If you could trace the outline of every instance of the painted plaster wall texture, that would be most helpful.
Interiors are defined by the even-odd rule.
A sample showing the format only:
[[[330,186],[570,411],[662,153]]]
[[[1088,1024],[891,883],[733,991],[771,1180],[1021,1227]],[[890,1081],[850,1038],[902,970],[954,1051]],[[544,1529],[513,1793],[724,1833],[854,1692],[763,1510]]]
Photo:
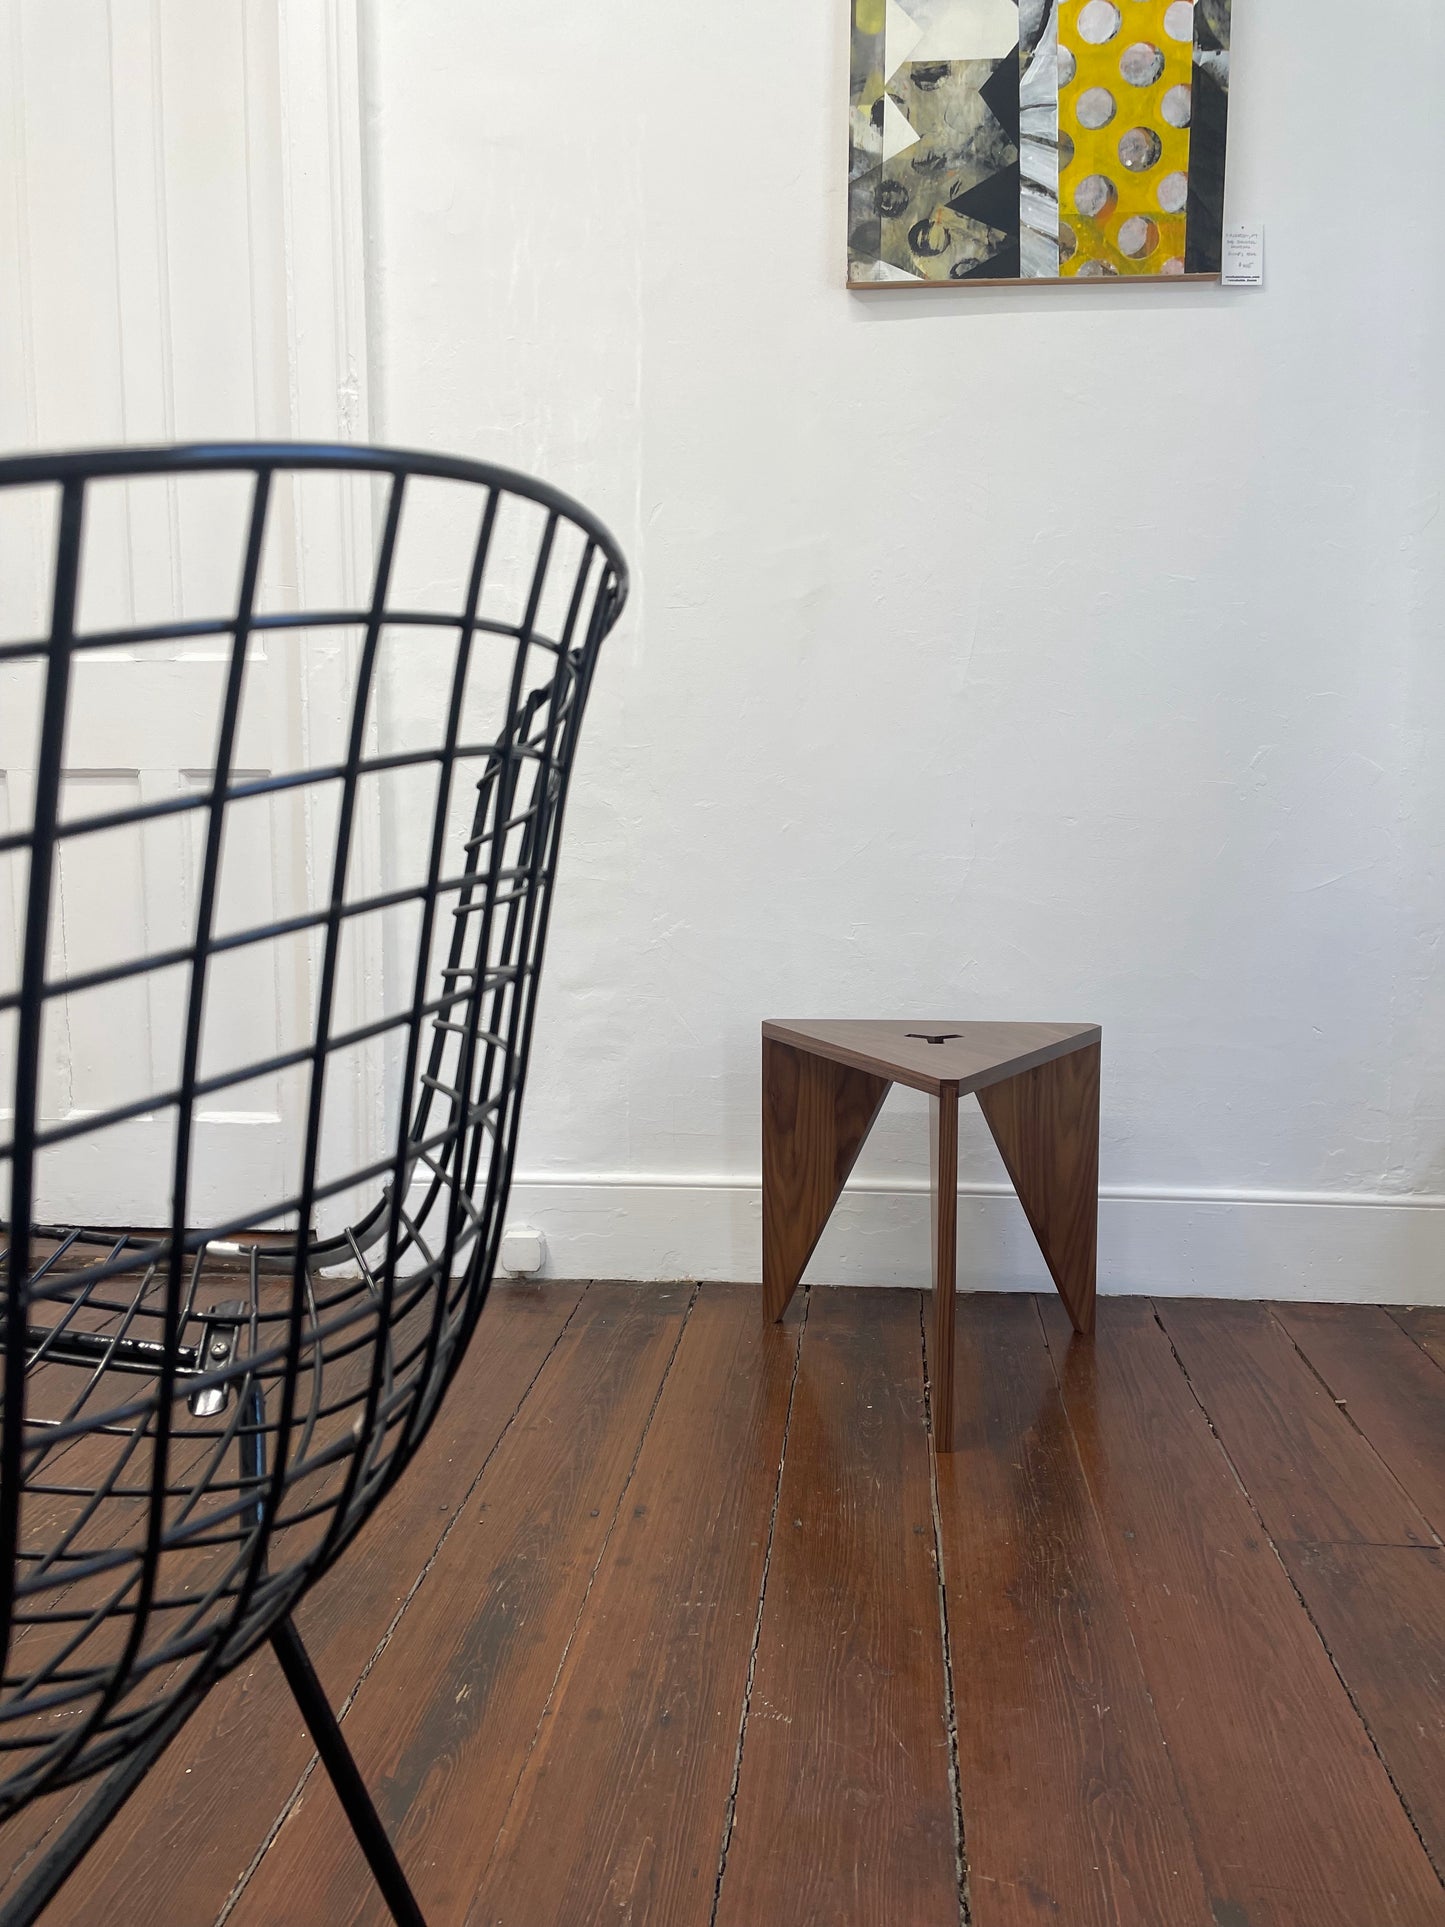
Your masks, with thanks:
[[[1441,249],[1425,242],[1411,196],[1382,194],[1377,170],[1342,165],[1335,132],[1360,98],[1390,99],[1392,177],[1428,177],[1445,21],[1413,0],[1382,0],[1362,35],[1357,8],[1326,0],[1303,35],[1288,10],[1237,0],[1228,213],[1268,224],[1267,287],[843,291],[848,7],[466,6],[455,0],[370,0],[366,65],[375,430],[384,439],[452,447],[538,470],[610,519],[637,569],[638,597],[603,662],[579,767],[519,1167],[517,1211],[546,1228],[561,1273],[757,1275],[758,1023],[765,1015],[930,1013],[1095,1020],[1105,1026],[1103,1282],[1109,1288],[1438,1298],[1445,1289],[1445,752],[1440,607]],[[927,1274],[922,1103],[896,1094],[810,1276],[919,1280]],[[999,1285],[1043,1280],[979,1119],[965,1138],[964,1276]],[[417,691],[404,677],[389,692],[399,727]]]

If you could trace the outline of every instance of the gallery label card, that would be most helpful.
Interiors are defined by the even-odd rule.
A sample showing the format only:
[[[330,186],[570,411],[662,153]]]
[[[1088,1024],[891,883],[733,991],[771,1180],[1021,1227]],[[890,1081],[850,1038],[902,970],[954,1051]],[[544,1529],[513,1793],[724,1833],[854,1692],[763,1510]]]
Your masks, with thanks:
[[[1261,286],[1263,281],[1264,231],[1262,226],[1235,225],[1226,228],[1223,236],[1222,285],[1238,287]]]

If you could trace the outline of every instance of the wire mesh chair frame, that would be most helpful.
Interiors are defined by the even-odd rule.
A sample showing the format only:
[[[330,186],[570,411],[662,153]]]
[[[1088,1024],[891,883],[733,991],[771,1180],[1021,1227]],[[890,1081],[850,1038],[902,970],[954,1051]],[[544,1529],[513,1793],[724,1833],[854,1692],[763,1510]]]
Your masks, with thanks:
[[[0,460],[0,491],[46,486],[59,493],[49,633],[0,646],[0,679],[20,664],[43,677],[32,820],[0,837],[0,856],[25,865],[18,985],[0,989],[0,1053],[13,1035],[12,1129],[0,1119],[0,1256],[6,1278],[0,1463],[0,1821],[40,1794],[106,1772],[87,1806],[0,1912],[3,1921],[33,1920],[214,1682],[269,1638],[396,1919],[422,1919],[290,1619],[298,1598],[336,1559],[414,1454],[470,1339],[492,1279],[512,1167],[568,779],[598,650],[626,598],[627,569],[614,539],[587,511],[536,480],[476,462],[372,448],[261,444],[83,452]],[[78,818],[60,810],[73,665],[83,654],[213,638],[224,662],[212,760],[198,791]],[[78,628],[88,496],[99,482],[234,476],[250,491],[235,606],[222,617]],[[86,973],[55,970],[58,850],[66,839],[144,826],[187,809],[198,812],[201,853],[189,941]],[[179,1072],[169,1087],[90,1117],[47,1122],[40,1106],[45,1012],[59,999],[178,966],[185,974]],[[370,477],[379,507],[369,596],[360,608],[263,610],[258,587],[278,477]],[[341,757],[259,780],[237,772],[236,753],[250,650],[343,630],[360,637]],[[197,1226],[191,1208],[197,1109],[251,1078],[292,1071],[307,1091],[296,1182],[239,1221]],[[330,863],[302,915],[224,932],[216,924],[225,827],[238,801],[321,785],[338,798]],[[144,1235],[35,1223],[38,1170],[49,1148],[82,1135],[89,1141],[141,1114],[173,1124],[170,1225]],[[220,955],[296,934],[318,946],[306,1040],[266,1061],[203,1073],[207,979]],[[396,606],[392,585],[405,491],[418,478],[464,485],[475,497],[465,593],[452,613]],[[423,875],[349,899],[363,779],[399,769],[436,776]],[[424,630],[452,641],[450,683],[440,739],[383,754],[367,734],[383,637]],[[342,1054],[368,1045],[400,1057],[393,1140],[360,1168],[329,1176],[320,1167],[328,1072]],[[352,918],[407,909],[416,933],[401,1007],[338,1027],[338,956]],[[520,503],[538,532],[521,561],[509,560],[519,603],[509,619],[484,613],[502,511]],[[497,690],[494,727],[469,740],[469,682],[484,652]],[[339,1233],[315,1232],[317,1211],[368,1186],[375,1200]],[[469,824],[458,773],[480,768]]]

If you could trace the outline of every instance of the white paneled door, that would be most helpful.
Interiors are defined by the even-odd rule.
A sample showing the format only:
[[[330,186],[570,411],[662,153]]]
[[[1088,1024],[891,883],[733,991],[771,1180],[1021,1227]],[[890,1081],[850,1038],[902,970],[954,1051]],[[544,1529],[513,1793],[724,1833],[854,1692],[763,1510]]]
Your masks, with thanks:
[[[0,0],[0,452],[100,444],[354,435],[364,424],[355,26],[342,0]],[[229,638],[216,633],[79,653],[74,672],[61,813],[72,820],[204,791],[208,784]],[[224,616],[235,608],[250,487],[238,476],[106,484],[90,490],[83,553],[81,631]],[[50,973],[68,977],[185,943],[192,929],[204,816],[194,811],[62,841]],[[43,1120],[79,1119],[171,1088],[179,1061],[185,978],[177,969],[57,1001],[44,1035]],[[315,763],[345,727],[352,639],[298,634],[252,641],[235,773],[242,779]],[[229,1087],[201,1105],[196,1124],[193,1222],[230,1220],[281,1196],[294,1176],[300,1085],[274,1074]],[[228,821],[217,919],[220,930],[254,927],[300,909],[329,860],[328,796],[299,791],[235,806]],[[42,1220],[150,1227],[170,1219],[170,1123],[162,1108],[44,1157],[35,1215]],[[207,1004],[202,1075],[272,1058],[309,1034],[316,958],[308,938],[240,950],[214,967]],[[269,518],[263,596],[270,608],[355,601],[369,550],[365,501],[278,481]],[[0,636],[45,633],[56,503],[39,491],[0,502]],[[0,832],[28,820],[36,755],[38,676],[10,668],[0,704]],[[327,1129],[338,1161],[367,1140],[369,1096],[361,1085],[328,1101]],[[0,974],[15,980],[24,872],[0,865]],[[341,1004],[359,997],[371,962],[360,944],[346,962]]]

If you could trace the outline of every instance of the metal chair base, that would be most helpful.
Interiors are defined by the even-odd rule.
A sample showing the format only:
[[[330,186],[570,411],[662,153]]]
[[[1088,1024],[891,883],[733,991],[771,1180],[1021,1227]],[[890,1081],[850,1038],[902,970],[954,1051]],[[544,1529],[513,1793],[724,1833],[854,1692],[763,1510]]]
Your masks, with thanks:
[[[292,1619],[287,1615],[270,1634],[272,1647],[348,1820],[398,1927],[426,1927],[425,1921]],[[77,1865],[116,1815],[196,1708],[187,1705],[153,1734],[148,1744],[116,1767],[0,1912],[0,1927],[30,1927],[54,1898]]]

